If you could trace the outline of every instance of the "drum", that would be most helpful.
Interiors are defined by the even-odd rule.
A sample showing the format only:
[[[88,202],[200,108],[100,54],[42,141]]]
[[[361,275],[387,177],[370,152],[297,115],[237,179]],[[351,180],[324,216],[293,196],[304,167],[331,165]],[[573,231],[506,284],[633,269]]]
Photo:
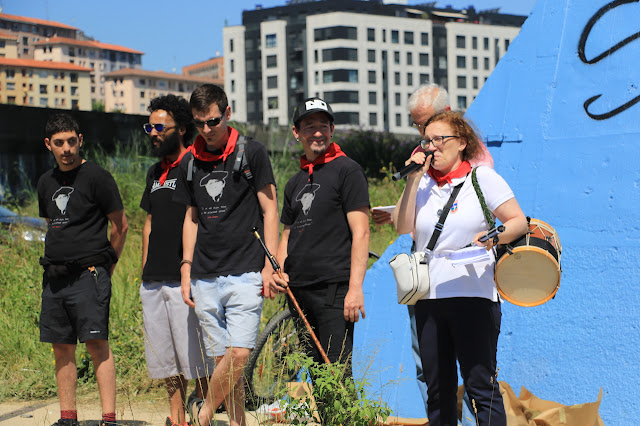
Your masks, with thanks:
[[[496,265],[495,280],[498,291],[503,298],[516,305],[528,307],[540,305],[554,297],[559,287],[561,275],[560,261],[562,249],[559,236],[551,226],[540,220],[530,219],[527,233],[507,246],[502,255],[498,251],[499,259]]]

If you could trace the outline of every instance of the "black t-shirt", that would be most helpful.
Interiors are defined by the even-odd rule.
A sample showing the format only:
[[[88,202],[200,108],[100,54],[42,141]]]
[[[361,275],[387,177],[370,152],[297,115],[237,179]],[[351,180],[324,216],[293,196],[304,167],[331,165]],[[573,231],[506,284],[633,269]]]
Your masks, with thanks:
[[[220,160],[212,162],[201,161],[194,158],[191,152],[185,154],[180,164],[174,201],[198,208],[198,228],[191,272],[192,278],[210,278],[229,275],[238,275],[248,272],[260,272],[264,266],[265,253],[252,232],[253,227],[257,227],[260,234],[264,234],[262,215],[256,192],[270,184],[276,185],[268,154],[264,146],[259,142],[248,139],[245,146],[245,155],[253,177],[250,182],[239,172],[234,174],[233,169],[236,153],[230,155],[224,163]],[[192,181],[187,181],[188,167],[193,157],[193,172]]]
[[[40,216],[50,219],[45,244],[45,258],[54,263],[66,262],[100,254],[111,248],[107,235],[108,220],[107,215],[115,211],[124,209],[121,198],[115,181],[109,172],[94,163],[86,161],[78,167],[68,172],[63,172],[57,167],[40,176],[37,187]]]
[[[151,229],[149,240],[146,263],[143,270],[142,279],[146,281],[180,281],[179,267],[182,256],[182,227],[185,215],[185,205],[173,201],[173,197],[176,187],[178,172],[178,168],[174,168],[169,171],[167,178],[163,185],[158,182],[163,170],[160,161],[149,168],[146,179],[146,186],[139,206],[151,215]]]
[[[290,179],[285,188],[284,200],[281,218],[282,223],[290,226],[287,257],[283,268],[289,275],[291,287],[307,286],[321,282],[326,283],[344,282],[349,280],[351,265],[351,233],[347,219],[347,213],[362,207],[369,206],[368,186],[364,171],[356,162],[347,157],[339,157],[326,164],[314,166],[311,181],[307,171],[301,170]]]

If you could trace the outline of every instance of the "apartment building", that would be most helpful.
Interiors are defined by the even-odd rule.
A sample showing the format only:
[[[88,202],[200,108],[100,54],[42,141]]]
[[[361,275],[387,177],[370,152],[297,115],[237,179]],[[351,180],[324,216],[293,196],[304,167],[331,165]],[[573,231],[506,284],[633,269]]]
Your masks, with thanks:
[[[90,75],[91,69],[68,63],[39,61],[30,59],[0,57],[0,103],[28,106],[67,109],[91,110],[90,81]]]
[[[7,32],[12,35],[17,37],[18,58],[34,59],[35,43],[48,37],[62,37],[76,39],[79,34],[79,30],[75,27],[60,23],[46,20],[0,13],[0,31]]]
[[[190,65],[182,68],[182,74],[185,75],[195,77],[206,77],[216,79],[223,81],[224,79],[224,62],[223,57],[219,56],[205,61]]]
[[[411,120],[407,108],[407,98],[420,84],[435,82],[448,88],[453,109],[465,110],[469,106],[519,30],[526,17],[500,14],[495,10],[477,13],[473,7],[466,9],[436,8],[434,2],[413,6],[398,4],[385,4],[378,0],[365,1],[345,0],[292,0],[285,6],[243,12],[243,25],[227,27],[223,29],[224,51],[225,89],[237,120],[287,126],[295,106],[306,97],[319,96],[331,103],[338,125],[356,126],[402,133],[411,133]]]
[[[188,100],[195,87],[207,83],[223,86],[223,80],[204,77],[195,77],[157,71],[149,71],[138,69],[127,68],[105,74],[105,112],[117,111],[130,114],[148,114],[147,108],[151,99],[160,96],[171,94],[183,97]]]
[[[125,47],[92,40],[83,40],[60,37],[53,37],[34,43],[35,50],[34,55],[36,60],[60,62],[66,62],[91,69],[90,90],[92,101],[105,101],[105,74],[125,68],[141,69],[143,52]]]
[[[18,58],[17,49],[17,36],[15,36],[6,32],[0,31],[0,58],[6,57],[7,58]]]

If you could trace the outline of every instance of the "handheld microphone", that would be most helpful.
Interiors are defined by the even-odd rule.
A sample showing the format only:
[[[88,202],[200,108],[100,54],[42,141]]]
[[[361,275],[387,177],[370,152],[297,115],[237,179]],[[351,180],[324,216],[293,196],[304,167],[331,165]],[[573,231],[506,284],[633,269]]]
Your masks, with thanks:
[[[419,169],[423,166],[423,164],[419,164],[412,162],[407,165],[391,176],[393,181],[397,181],[404,178],[409,174]],[[431,160],[429,161],[433,161],[433,153],[429,152],[428,156],[429,155],[431,156]]]

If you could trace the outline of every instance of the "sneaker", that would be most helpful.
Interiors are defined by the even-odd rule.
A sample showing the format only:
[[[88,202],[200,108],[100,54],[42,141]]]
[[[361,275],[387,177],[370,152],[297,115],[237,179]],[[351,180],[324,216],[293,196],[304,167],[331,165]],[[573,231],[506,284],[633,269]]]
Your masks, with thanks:
[[[201,426],[198,418],[199,412],[204,402],[203,400],[196,397],[190,397],[188,403],[187,408],[190,416],[192,426]]]
[[[77,421],[79,420],[71,419],[60,419],[55,423],[51,425],[54,426],[78,426],[81,424]]]

